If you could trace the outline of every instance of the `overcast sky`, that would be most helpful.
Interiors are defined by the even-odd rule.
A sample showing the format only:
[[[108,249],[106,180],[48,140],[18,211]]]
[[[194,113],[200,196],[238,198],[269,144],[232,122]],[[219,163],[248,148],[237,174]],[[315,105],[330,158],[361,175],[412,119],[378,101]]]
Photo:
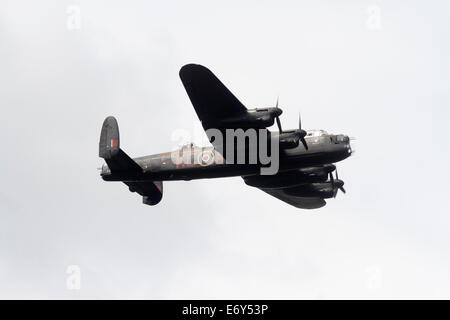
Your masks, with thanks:
[[[0,7],[0,135],[1,139],[0,182],[0,298],[288,298],[450,298],[450,197],[449,152],[450,10],[448,1],[247,1],[182,1],[2,1]],[[106,183],[99,176],[98,140],[103,119],[112,114],[119,120],[122,148],[133,157],[172,150],[171,134],[179,128],[192,132],[199,123],[177,73],[186,63],[198,63],[209,67],[248,108],[273,106],[279,94],[283,128],[296,128],[300,110],[305,129],[321,129],[356,137],[355,155],[338,164],[339,175],[345,182],[347,194],[340,194],[319,211],[298,210],[234,178],[165,183],[163,202],[153,208],[145,205],[121,183]],[[81,289],[69,290],[67,269],[73,264],[81,269]]]

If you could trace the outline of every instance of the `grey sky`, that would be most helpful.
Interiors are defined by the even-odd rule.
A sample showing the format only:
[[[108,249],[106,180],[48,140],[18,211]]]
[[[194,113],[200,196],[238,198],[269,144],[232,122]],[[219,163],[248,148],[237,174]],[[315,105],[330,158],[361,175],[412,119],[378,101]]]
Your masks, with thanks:
[[[166,3],[142,1],[2,1],[0,5],[0,130],[2,154],[0,165],[0,298],[450,298],[450,224],[448,151],[450,25],[448,1],[397,1],[270,1],[228,2],[195,1]],[[121,134],[121,145],[132,157],[172,150],[171,133],[177,129],[192,130],[199,123],[177,74],[181,65],[193,62],[208,66],[247,107],[273,106],[279,94],[283,127],[296,127],[300,110],[305,129],[319,128],[356,137],[356,155],[338,164],[339,175],[346,183],[347,192],[317,211],[301,211],[244,184],[241,178],[166,183],[163,201],[156,207],[147,207],[122,184],[102,182],[96,169],[103,163],[97,156],[98,140],[103,119],[110,114],[118,118]],[[77,264],[81,269],[81,290],[66,289],[66,267]],[[70,31],[67,27],[69,5],[81,8],[81,28]],[[371,27],[368,8],[375,4],[380,11],[381,28]]]

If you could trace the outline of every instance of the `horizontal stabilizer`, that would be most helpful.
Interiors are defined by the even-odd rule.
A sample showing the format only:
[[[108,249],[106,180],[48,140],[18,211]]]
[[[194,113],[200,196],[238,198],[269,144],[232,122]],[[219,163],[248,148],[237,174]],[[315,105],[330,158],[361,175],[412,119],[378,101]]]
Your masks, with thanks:
[[[119,141],[119,130],[117,120],[111,116],[105,119],[102,127],[99,145],[99,156],[105,160],[109,168],[110,173],[102,178],[106,180],[114,181],[118,178],[126,184],[131,192],[135,192],[141,195],[143,199],[143,203],[149,205],[156,205],[161,201],[163,193],[163,186],[162,181],[138,181],[144,170],[120,148]]]

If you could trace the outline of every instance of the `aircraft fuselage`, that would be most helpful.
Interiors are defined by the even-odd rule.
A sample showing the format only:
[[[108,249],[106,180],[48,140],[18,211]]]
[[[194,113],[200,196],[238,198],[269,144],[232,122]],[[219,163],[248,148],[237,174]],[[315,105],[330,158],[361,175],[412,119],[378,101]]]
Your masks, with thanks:
[[[192,145],[176,151],[190,156],[174,160],[174,152],[169,152],[135,158],[133,160],[142,167],[143,173],[138,175],[130,175],[127,173],[123,175],[116,173],[112,174],[107,165],[103,165],[101,174],[102,178],[107,181],[152,181],[159,180],[163,181],[186,180],[227,177],[236,176],[259,176],[262,165],[258,163],[256,164],[229,164],[223,158],[221,154],[217,152],[211,147],[200,148]],[[324,165],[341,161],[350,156],[352,151],[350,145],[348,137],[341,135],[326,135],[306,137],[310,149],[306,150],[301,143],[295,148],[279,150],[279,167],[278,172]],[[206,154],[208,159],[199,159]],[[222,159],[222,163],[215,160]]]

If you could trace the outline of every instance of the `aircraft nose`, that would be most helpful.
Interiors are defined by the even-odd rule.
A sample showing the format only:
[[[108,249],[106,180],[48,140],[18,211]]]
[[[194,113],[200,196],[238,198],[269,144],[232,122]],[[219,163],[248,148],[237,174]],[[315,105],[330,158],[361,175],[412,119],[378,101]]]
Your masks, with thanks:
[[[355,152],[355,146],[353,142],[351,144],[350,140],[351,141],[355,140],[355,138],[350,138],[347,136],[345,137],[349,140],[347,140],[347,151],[349,155],[350,155]]]
[[[351,155],[352,151],[353,152],[350,144],[350,140],[349,136],[345,135],[338,135],[337,134],[336,139],[341,145],[347,151],[348,155]]]

